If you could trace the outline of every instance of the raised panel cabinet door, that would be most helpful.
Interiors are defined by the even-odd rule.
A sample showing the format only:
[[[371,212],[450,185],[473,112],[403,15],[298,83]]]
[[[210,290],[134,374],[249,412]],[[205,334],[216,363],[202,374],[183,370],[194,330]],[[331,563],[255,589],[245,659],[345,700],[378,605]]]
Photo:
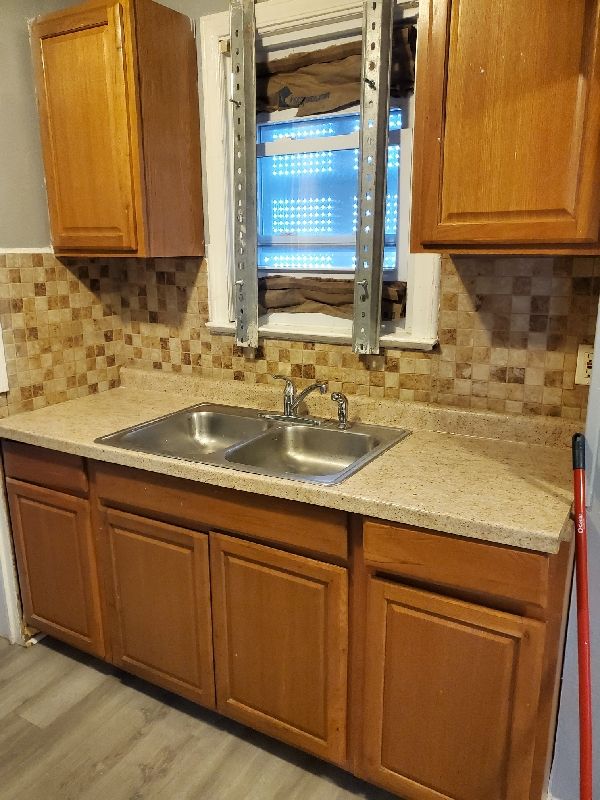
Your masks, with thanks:
[[[53,245],[59,249],[136,251],[137,243],[133,153],[135,145],[131,138],[136,136],[134,84],[132,80],[133,56],[128,19],[121,4],[91,4],[79,10],[33,24],[31,31]]]
[[[105,652],[102,627],[95,551],[90,519],[89,501],[37,486],[31,485],[9,478],[7,484],[12,527],[25,620],[30,625],[87,652],[103,657]]]
[[[108,509],[103,512],[103,534],[107,540],[104,544],[109,563],[105,565],[114,664],[143,678],[167,688],[205,706],[215,708],[209,566],[208,535],[126,513]]]
[[[361,774],[408,800],[522,800],[529,799],[545,636],[545,624],[377,579],[369,580],[366,634],[364,719]]]
[[[344,763],[346,755],[347,655],[348,623],[347,571],[343,568],[212,532],[210,536],[215,653],[218,710],[254,728],[336,763]]]
[[[600,74],[599,29],[600,3],[596,0],[560,4],[549,0],[426,0],[420,4],[415,131],[412,230],[412,247],[443,245],[460,249],[459,245],[543,246],[598,245],[600,220]]]

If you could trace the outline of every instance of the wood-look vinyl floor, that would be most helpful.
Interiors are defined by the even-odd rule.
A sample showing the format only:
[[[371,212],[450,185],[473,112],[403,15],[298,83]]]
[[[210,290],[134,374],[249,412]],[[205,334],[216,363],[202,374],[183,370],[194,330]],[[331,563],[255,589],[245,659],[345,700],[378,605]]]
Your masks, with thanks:
[[[0,638],[0,800],[353,800],[392,800],[392,795],[374,788],[329,765],[261,735],[49,639],[27,649],[12,645]]]

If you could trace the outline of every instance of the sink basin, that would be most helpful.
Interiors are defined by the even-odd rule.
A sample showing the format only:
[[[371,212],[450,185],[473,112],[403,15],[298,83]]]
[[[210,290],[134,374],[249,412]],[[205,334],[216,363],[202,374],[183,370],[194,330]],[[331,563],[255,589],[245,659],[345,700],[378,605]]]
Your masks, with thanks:
[[[380,440],[368,434],[303,426],[288,425],[274,430],[252,441],[231,448],[225,455],[226,460],[239,465],[259,468],[273,474],[277,474],[288,477],[310,476],[323,482],[341,475],[351,466],[361,462],[380,446]]]
[[[339,430],[333,422],[317,421],[316,426],[274,417],[266,419],[257,410],[207,404],[202,404],[98,438],[96,442],[120,448],[277,477],[326,484],[339,483],[409,434],[407,430],[356,424],[351,429]]]
[[[185,410],[102,438],[101,441],[128,449],[160,454],[179,458],[196,460],[224,449],[243,440],[247,440],[267,431],[270,426],[270,422],[257,416],[246,416],[212,408],[200,409]]]

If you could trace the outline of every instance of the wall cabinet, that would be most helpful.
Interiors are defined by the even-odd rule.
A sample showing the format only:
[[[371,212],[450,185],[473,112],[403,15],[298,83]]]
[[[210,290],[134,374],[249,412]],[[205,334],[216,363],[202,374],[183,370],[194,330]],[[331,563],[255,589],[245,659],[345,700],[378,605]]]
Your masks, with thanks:
[[[600,4],[595,0],[568,5],[539,0],[525,4],[504,0],[423,0],[420,5],[416,101],[412,227],[412,249],[472,252],[600,252]]]
[[[107,508],[103,513],[102,547],[105,553],[104,572],[108,604],[113,664],[209,707],[214,707],[214,686],[208,543],[207,535]]]
[[[572,544],[565,543],[557,556],[524,551],[368,519],[352,518],[340,511],[247,494],[83,459],[11,442],[2,443],[14,539],[26,620],[33,626],[103,658],[121,668],[338,765],[409,800],[542,800],[549,771],[572,560]]]
[[[347,642],[348,625],[347,569],[220,534],[211,533],[211,555],[218,710],[244,723],[337,763],[344,763],[346,755]]]
[[[52,238],[55,252],[64,255],[194,256],[203,254],[196,47],[190,19],[150,0],[90,1],[34,20],[31,31]]]
[[[465,800],[524,800],[531,786],[537,712],[543,665],[545,624],[382,580],[370,579],[367,611],[364,751],[366,775],[408,800],[437,800],[441,797]]]

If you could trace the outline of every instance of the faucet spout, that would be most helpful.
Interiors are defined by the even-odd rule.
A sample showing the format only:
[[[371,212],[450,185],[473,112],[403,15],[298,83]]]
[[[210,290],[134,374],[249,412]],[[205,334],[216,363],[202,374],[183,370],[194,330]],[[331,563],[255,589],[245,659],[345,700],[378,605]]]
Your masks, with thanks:
[[[328,385],[327,381],[322,382],[318,381],[304,389],[294,400],[291,407],[292,414],[294,414],[303,400],[311,393],[318,390],[322,394],[327,393]]]

